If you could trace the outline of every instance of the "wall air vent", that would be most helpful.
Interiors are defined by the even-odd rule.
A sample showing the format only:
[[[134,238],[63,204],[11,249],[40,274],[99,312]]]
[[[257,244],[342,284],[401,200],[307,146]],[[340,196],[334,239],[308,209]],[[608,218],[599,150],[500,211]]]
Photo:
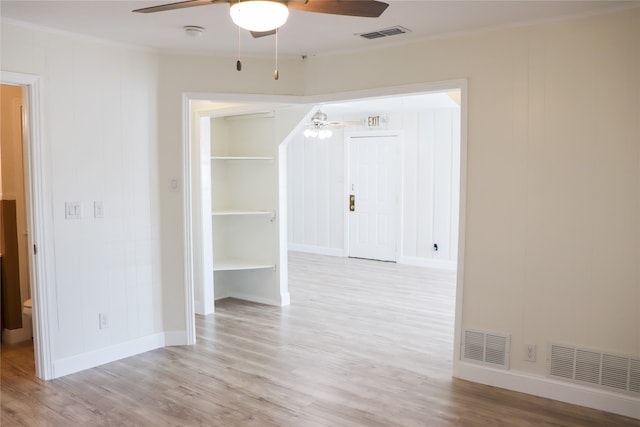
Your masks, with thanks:
[[[399,26],[395,26],[393,27],[387,28],[376,31],[365,33],[355,34],[361,37],[368,39],[374,39],[391,36],[402,34],[404,34],[411,31],[406,28]]]
[[[462,360],[503,369],[509,369],[510,336],[506,335],[472,330],[465,330],[462,345]]]
[[[640,395],[640,356],[627,356],[608,354],[593,350],[584,349],[566,345],[556,344],[551,344],[547,375],[553,378],[620,392],[627,392]]]

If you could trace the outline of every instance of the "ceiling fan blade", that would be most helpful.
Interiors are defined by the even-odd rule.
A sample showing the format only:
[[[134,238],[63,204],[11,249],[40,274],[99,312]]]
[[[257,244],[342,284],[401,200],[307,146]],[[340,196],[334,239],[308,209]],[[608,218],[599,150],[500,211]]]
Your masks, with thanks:
[[[275,30],[263,31],[265,32],[250,31],[251,35],[255,38],[265,37],[266,36],[274,35],[276,34],[276,30],[274,29]]]
[[[364,123],[361,121],[330,121],[332,122],[328,122],[322,126],[324,126],[334,128],[338,128],[348,126],[360,126]]]
[[[228,3],[228,0],[187,0],[184,1],[149,7],[133,10],[133,12],[144,13],[149,13],[165,11],[178,9],[199,6],[211,4],[216,3]]]
[[[294,1],[288,2],[288,7],[291,9],[309,12],[321,13],[339,15],[377,18],[387,9],[388,4],[384,2],[373,0],[307,0],[303,2]]]

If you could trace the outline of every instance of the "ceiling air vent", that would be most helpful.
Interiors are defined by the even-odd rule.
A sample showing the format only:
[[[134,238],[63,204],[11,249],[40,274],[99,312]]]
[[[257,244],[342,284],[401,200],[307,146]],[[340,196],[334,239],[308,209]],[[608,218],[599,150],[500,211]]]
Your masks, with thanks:
[[[368,39],[374,39],[391,36],[402,34],[404,34],[410,31],[406,28],[399,26],[392,27],[371,32],[356,34],[359,36]]]

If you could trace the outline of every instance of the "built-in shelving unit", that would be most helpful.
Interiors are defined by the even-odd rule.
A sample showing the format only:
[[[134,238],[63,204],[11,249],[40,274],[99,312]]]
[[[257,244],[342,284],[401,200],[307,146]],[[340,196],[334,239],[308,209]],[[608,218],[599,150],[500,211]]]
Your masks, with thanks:
[[[272,117],[258,117],[254,119],[230,120],[223,118],[213,118],[211,148],[211,210],[213,253],[212,267],[214,274],[215,298],[231,297],[276,304],[282,304],[279,276],[277,269],[279,257],[279,227],[275,220],[278,203],[277,166],[273,154],[277,149],[274,132],[275,122]]]

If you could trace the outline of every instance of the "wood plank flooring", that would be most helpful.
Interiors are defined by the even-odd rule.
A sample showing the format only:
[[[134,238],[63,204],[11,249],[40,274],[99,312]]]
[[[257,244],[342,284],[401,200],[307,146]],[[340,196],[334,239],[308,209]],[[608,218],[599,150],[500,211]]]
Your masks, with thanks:
[[[167,347],[45,383],[35,377],[31,345],[2,345],[1,426],[357,426],[640,426],[637,420],[451,378],[455,281],[453,273],[372,261],[290,253],[290,278],[291,306],[280,308],[229,299],[216,302],[216,314],[197,317],[198,342],[195,346]]]

